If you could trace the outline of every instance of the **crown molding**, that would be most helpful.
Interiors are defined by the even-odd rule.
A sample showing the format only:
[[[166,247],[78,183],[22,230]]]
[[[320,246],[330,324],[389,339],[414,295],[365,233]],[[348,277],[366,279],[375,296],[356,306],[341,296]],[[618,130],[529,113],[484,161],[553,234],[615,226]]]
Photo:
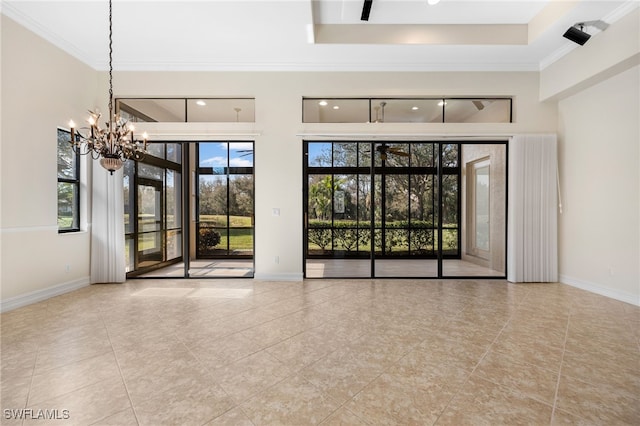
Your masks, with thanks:
[[[9,2],[2,1],[1,13],[15,21],[30,31],[92,68],[98,70],[98,68],[91,57],[72,43],[52,32],[27,15],[23,13]]]

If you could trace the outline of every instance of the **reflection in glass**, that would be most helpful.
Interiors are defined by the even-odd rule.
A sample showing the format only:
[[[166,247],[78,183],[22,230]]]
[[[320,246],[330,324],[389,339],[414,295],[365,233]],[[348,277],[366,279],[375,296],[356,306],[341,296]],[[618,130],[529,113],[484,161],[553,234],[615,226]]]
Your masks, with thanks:
[[[248,98],[244,99],[240,98],[230,99],[219,98],[215,99],[209,98],[204,98],[200,99],[187,99],[187,122],[225,122],[229,123],[236,122],[255,122],[255,99]]]
[[[369,99],[338,99],[334,98],[318,99],[309,98],[303,100],[303,122],[308,123],[365,123],[369,121]]]
[[[119,112],[130,121],[139,122],[186,122],[185,111],[185,99],[119,99],[117,102]]]
[[[423,123],[442,122],[442,108],[440,99],[371,99],[371,121],[375,123]]]
[[[511,99],[502,99],[480,98],[478,99],[447,99],[445,107],[445,123],[509,123],[511,120]]]

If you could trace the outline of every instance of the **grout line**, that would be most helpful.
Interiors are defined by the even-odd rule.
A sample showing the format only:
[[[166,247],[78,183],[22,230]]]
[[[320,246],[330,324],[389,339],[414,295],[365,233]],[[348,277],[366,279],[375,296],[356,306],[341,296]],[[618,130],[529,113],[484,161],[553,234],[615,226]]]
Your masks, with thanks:
[[[554,419],[557,406],[557,401],[559,390],[560,383],[562,375],[562,368],[564,363],[564,359],[566,351],[566,346],[571,318],[573,310],[573,306],[570,306],[569,310],[569,314],[567,318],[567,324],[565,330],[565,335],[562,350],[562,354],[558,371],[558,376],[553,401],[553,405],[551,417],[550,424],[552,424]]]
[[[100,310],[98,310],[100,317],[101,318],[107,334],[107,337],[111,346],[111,348],[120,376],[123,385],[131,406],[132,411],[134,415],[137,425],[140,425],[140,423],[136,409],[131,398],[127,383],[123,374],[121,368],[117,353],[113,345],[110,334],[109,329]]]

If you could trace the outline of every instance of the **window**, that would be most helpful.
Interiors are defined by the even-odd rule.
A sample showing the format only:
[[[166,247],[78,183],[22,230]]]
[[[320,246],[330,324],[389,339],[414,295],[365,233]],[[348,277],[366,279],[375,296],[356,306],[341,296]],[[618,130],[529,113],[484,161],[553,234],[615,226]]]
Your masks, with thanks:
[[[80,214],[79,199],[80,195],[79,160],[79,155],[73,151],[72,146],[69,142],[70,138],[70,134],[67,130],[57,129],[57,146],[58,158],[57,168],[58,190],[58,229],[60,233],[72,232],[76,232],[80,230]]]
[[[513,122],[511,98],[303,98],[303,123],[310,123],[468,123],[509,123]]]

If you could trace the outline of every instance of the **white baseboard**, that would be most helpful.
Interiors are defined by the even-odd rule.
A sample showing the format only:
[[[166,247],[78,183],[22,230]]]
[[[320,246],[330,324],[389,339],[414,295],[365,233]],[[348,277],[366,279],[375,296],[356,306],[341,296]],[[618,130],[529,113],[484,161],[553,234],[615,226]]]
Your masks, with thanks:
[[[601,285],[579,279],[560,274],[559,281],[562,283],[610,298],[638,306],[640,306],[640,296],[625,292],[601,286]]]
[[[255,280],[272,281],[303,281],[303,273],[295,273],[273,274],[267,274],[257,273],[253,275]]]
[[[5,300],[0,301],[0,312],[5,312],[38,302],[63,294],[85,287],[90,285],[90,278],[88,276],[57,285],[44,289],[9,298]]]

